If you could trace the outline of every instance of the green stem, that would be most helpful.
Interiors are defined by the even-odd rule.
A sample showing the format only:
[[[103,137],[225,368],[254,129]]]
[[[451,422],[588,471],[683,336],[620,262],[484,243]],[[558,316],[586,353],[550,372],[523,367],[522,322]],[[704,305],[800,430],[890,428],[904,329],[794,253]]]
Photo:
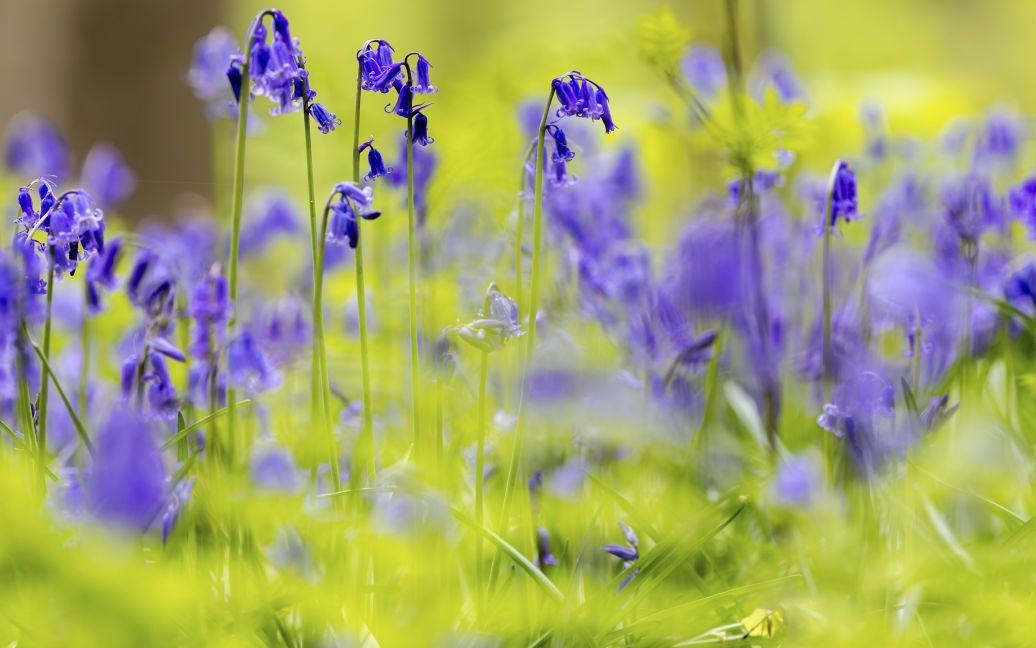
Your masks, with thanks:
[[[47,450],[46,443],[50,376],[45,367],[41,367],[41,383],[38,407],[37,447],[41,488],[45,488],[45,477],[47,458]],[[52,264],[48,272],[45,318],[43,331],[42,350],[43,354],[49,361],[51,341],[53,296],[55,287],[54,280],[54,268]]]
[[[356,218],[357,244],[355,252],[357,303],[359,326],[363,411],[363,425],[358,445],[361,450],[361,455],[366,464],[365,469],[368,479],[373,480],[376,469],[374,447],[368,345],[368,339],[363,255],[364,239],[361,233],[363,218]],[[354,113],[352,182],[359,183],[360,175],[360,155],[359,146],[362,94],[361,77],[358,73],[357,80]]]
[[[78,387],[78,412],[80,419],[84,422],[88,421],[88,389],[91,349],[91,318],[89,310],[89,284],[83,280],[84,297],[81,326],[81,359]]]
[[[229,297],[232,309],[227,325],[228,343],[233,333],[237,318],[238,262],[244,179],[247,123],[248,111],[248,96],[250,85],[250,59],[246,56],[242,67],[241,96],[238,102],[238,115],[235,145],[235,166],[231,210],[231,239],[228,278]],[[235,428],[235,414],[232,408],[228,418],[228,461],[233,465],[233,455]],[[234,388],[227,388],[227,400],[230,404],[236,401],[236,394]]]
[[[543,164],[545,133],[551,105],[555,95],[555,90],[552,84],[541,119],[537,136],[535,158],[534,212],[530,302],[529,306],[527,346],[525,351],[524,368],[520,382],[517,420],[507,476],[505,481],[500,523],[506,527],[509,519],[511,501],[524,449],[525,415],[524,411],[526,382],[535,342],[536,324],[538,309],[541,256],[542,224]],[[494,568],[490,576],[490,589],[494,586],[498,571]]]
[[[831,231],[834,226],[832,215],[832,205],[834,188],[841,162],[836,160],[830,176],[825,197],[825,206],[822,218],[823,235],[821,267],[822,313],[822,379],[825,404],[831,401],[833,376],[832,371],[833,354],[832,343],[832,305],[830,267]],[[830,433],[823,433],[823,449],[829,480],[833,481],[836,463],[834,440]]]
[[[536,149],[536,142],[530,144],[521,167],[516,222],[515,259],[515,300],[520,312],[523,299],[523,279],[522,264],[525,206],[526,198],[524,194],[525,190],[526,176],[527,171],[526,167]]]
[[[475,518],[477,525],[484,528],[484,478],[485,460],[484,453],[486,430],[486,390],[488,370],[488,352],[482,350],[481,357],[478,399],[478,411],[476,459],[475,474]],[[476,586],[479,592],[478,596],[479,608],[481,607],[483,587],[482,564],[483,545],[481,536],[476,541],[475,553],[476,569]]]
[[[322,234],[327,222],[326,212],[323,221],[324,225],[318,229],[316,213],[315,186],[312,156],[312,143],[309,110],[309,105],[307,101],[303,109],[311,235],[311,241],[313,261],[313,305],[315,369],[319,371],[319,392],[313,392],[313,399],[319,399],[321,406],[321,423],[326,439],[334,490],[340,490],[340,474],[336,443],[330,417],[330,392],[327,369],[322,302],[323,270],[323,253],[324,243]]]
[[[419,359],[417,333],[416,260],[414,178],[413,141],[413,111],[409,111],[407,122],[407,193],[408,215],[408,261],[409,283],[409,324],[412,410],[411,420],[414,451],[419,452],[420,445],[419,416],[420,397],[419,390]]]

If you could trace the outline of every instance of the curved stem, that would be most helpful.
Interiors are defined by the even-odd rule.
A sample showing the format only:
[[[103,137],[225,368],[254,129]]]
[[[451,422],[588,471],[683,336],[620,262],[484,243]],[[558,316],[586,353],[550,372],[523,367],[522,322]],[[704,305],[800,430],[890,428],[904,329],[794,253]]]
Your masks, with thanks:
[[[526,361],[530,361],[534,349],[538,309],[541,257],[543,177],[543,164],[546,127],[550,109],[555,93],[555,89],[552,85],[541,119],[537,136],[535,165],[534,223],[532,259],[531,288],[526,356]]]
[[[413,138],[413,112],[409,111],[407,121],[407,188],[408,224],[409,323],[412,411],[411,421],[414,451],[419,454],[420,444],[419,419],[420,396],[419,391],[419,359],[417,333],[416,261],[414,175]]]
[[[46,483],[45,477],[46,473],[47,447],[46,448],[49,389],[50,377],[45,367],[41,367],[41,383],[38,407],[37,447],[41,489],[45,489]],[[43,333],[42,348],[43,354],[49,361],[52,323],[52,311],[54,288],[54,268],[52,264],[48,270],[45,319]]]
[[[247,123],[248,109],[248,96],[250,84],[250,59],[246,56],[242,68],[241,95],[238,102],[238,115],[235,145],[235,166],[231,207],[231,239],[228,278],[229,299],[231,304],[231,314],[227,324],[227,339],[229,343],[237,318],[237,300],[239,248],[244,178]],[[227,458],[232,466],[233,462],[232,450],[234,443],[235,427],[235,414],[232,408],[228,417],[228,447],[231,451]],[[234,388],[227,388],[227,399],[231,404],[237,400]],[[251,28],[247,42],[251,40]],[[229,355],[227,368],[229,373]]]
[[[314,372],[317,372],[317,390],[312,395],[313,402],[320,402],[320,424],[326,437],[333,489],[340,490],[340,472],[338,462],[337,447],[331,423],[330,410],[330,393],[327,368],[322,302],[323,270],[323,254],[324,242],[321,234],[326,227],[327,218],[325,209],[324,225],[318,228],[316,213],[315,186],[312,156],[312,143],[309,110],[309,102],[304,102],[303,111],[308,186],[313,274],[313,296],[314,348],[313,353],[315,361]]]
[[[515,301],[518,307],[519,313],[521,313],[521,306],[523,299],[523,281],[522,264],[525,206],[526,199],[525,192],[527,165],[536,149],[537,144],[534,140],[528,148],[521,167],[516,222],[515,261]]]
[[[374,449],[368,344],[368,339],[363,255],[364,241],[361,230],[364,218],[356,218],[357,244],[355,250],[357,304],[359,327],[363,412],[363,425],[358,445],[365,464],[365,469],[368,479],[373,479],[376,470]],[[359,146],[362,90],[361,83],[361,74],[358,70],[354,114],[352,173],[353,182],[359,184],[360,174],[360,155]],[[358,477],[360,471],[354,471]]]

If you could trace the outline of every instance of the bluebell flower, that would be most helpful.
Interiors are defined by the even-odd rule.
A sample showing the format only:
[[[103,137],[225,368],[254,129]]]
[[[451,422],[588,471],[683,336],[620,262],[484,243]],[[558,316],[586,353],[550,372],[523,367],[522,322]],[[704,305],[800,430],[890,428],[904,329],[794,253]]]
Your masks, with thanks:
[[[168,539],[176,525],[183,509],[191,495],[195,482],[195,477],[182,480],[178,483],[169,495],[167,504],[162,516],[161,529],[163,545],[167,543]]]
[[[624,523],[618,522],[626,541],[626,545],[608,544],[603,547],[604,551],[622,560],[624,570],[628,570],[635,565],[636,561],[639,560],[639,542],[636,533],[628,526]],[[617,590],[621,591],[632,579],[640,570],[635,568],[620,584]]]
[[[874,473],[888,456],[900,450],[897,446],[900,440],[895,436],[895,389],[875,372],[863,371],[850,377],[837,386],[829,403],[825,404],[817,420],[818,425],[834,435],[843,439],[846,445],[846,454],[859,474],[865,477]]]
[[[102,143],[91,148],[84,162],[81,176],[81,180],[85,188],[101,207],[110,208],[122,202],[133,192],[136,182],[135,175],[126,164],[122,155],[114,145]]]
[[[283,366],[301,357],[310,347],[311,330],[308,309],[300,298],[290,295],[273,303],[267,308],[261,311],[255,322],[255,334],[259,343],[275,366]]]
[[[753,177],[752,188],[756,195],[761,195],[780,185],[783,178],[780,172],[768,170],[760,170],[755,172]],[[733,179],[728,184],[728,194],[729,202],[732,206],[736,206],[740,203],[741,197],[742,186],[744,182],[742,179]]]
[[[392,88],[398,89],[402,87],[404,75],[402,62],[396,63],[392,60],[393,48],[387,41],[376,39],[367,42],[357,55],[360,66],[360,83],[363,90],[386,93]]]
[[[158,445],[148,422],[130,408],[120,408],[112,414],[96,439],[96,451],[93,465],[88,469],[84,483],[89,510],[99,518],[127,531],[144,532],[154,522],[166,500],[166,473]]]
[[[801,82],[796,75],[787,57],[777,51],[769,51],[762,55],[755,65],[751,73],[753,90],[756,97],[761,98],[764,92],[769,88],[773,88],[781,100],[786,103],[794,101],[799,101],[805,99],[805,93]]]
[[[793,506],[805,506],[811,503],[819,494],[822,488],[823,478],[821,471],[812,459],[803,455],[794,455],[781,463],[774,478],[773,486],[777,500],[783,504]]]
[[[11,119],[7,127],[4,142],[4,158],[5,168],[13,175],[21,177],[43,177],[66,178],[70,170],[70,154],[63,138],[54,126],[41,116],[29,113],[20,113]]]
[[[417,80],[412,89],[415,94],[432,94],[437,93],[438,88],[430,83],[429,74],[430,63],[421,54],[417,54],[416,73]]]
[[[206,104],[206,114],[209,119],[228,117],[232,118],[236,117],[235,103],[239,100],[241,85],[240,68],[234,68],[237,75],[236,88],[232,83],[231,92],[227,88],[227,63],[239,50],[236,40],[225,27],[216,27],[196,42],[193,50],[191,64],[187,74],[187,82],[193,88],[195,96]]]
[[[1004,212],[1002,200],[996,193],[988,177],[983,174],[972,172],[946,183],[943,188],[942,198],[945,211],[945,221],[961,240],[972,244],[977,242],[985,231],[1002,226],[1004,221]]]
[[[1010,163],[1016,160],[1025,134],[1020,120],[1012,114],[1002,110],[994,110],[988,114],[978,133],[975,143],[975,160],[979,163],[987,161],[998,161]]]
[[[271,110],[271,114],[276,115],[297,111],[310,101],[315,94],[309,88],[308,73],[301,64],[303,60],[297,41],[292,38],[286,17],[277,9],[262,11],[252,22],[251,41],[248,45],[249,75],[251,84],[250,96],[267,96],[275,105]],[[232,87],[240,102],[242,92],[240,67],[245,59],[233,56],[227,74]],[[268,31],[263,21],[267,17],[272,17],[274,29],[272,39],[268,42]]]
[[[391,112],[401,117],[408,118],[414,109],[412,98],[412,87],[411,83],[407,82],[400,87],[398,92],[396,102],[391,108],[387,104],[384,111]]]
[[[303,487],[304,482],[294,460],[289,452],[279,447],[272,447],[264,449],[257,448],[254,452],[251,460],[250,473],[253,482],[262,489],[273,492],[296,493]]]
[[[335,130],[336,127],[342,125],[342,120],[332,113],[322,104],[318,102],[313,102],[310,106],[310,115],[316,120],[320,133],[327,134]]]
[[[272,366],[250,330],[245,330],[231,340],[228,346],[228,361],[229,369],[228,384],[237,388],[248,394],[254,394],[269,390],[279,386],[281,379],[279,372]]]
[[[517,304],[503,293],[494,283],[490,283],[484,301],[484,305],[479,317],[471,322],[457,326],[456,331],[459,337],[479,350],[487,352],[499,350],[511,339],[523,334],[519,319]]]
[[[1003,290],[1004,297],[1012,304],[1028,308],[1030,312],[1036,305],[1036,264],[1030,261],[1021,268],[1009,276],[1006,281]]]
[[[840,217],[844,222],[850,222],[858,217],[858,202],[856,174],[845,161],[839,161],[833,174],[829,185],[830,197],[830,211],[826,218],[829,227],[835,228]]]
[[[116,286],[115,272],[122,255],[122,239],[116,238],[106,243],[104,251],[92,261],[86,273],[88,305],[91,312],[95,314],[101,312],[100,287],[112,291]]]
[[[330,212],[327,234],[327,242],[339,244],[347,243],[351,249],[356,247],[358,236],[357,217],[367,220],[375,219],[382,215],[380,211],[370,209],[373,202],[373,189],[369,186],[361,189],[353,182],[343,182],[336,185],[328,201],[328,208]]]
[[[189,301],[188,314],[194,321],[190,351],[193,357],[211,360],[218,355],[226,323],[230,317],[233,306],[230,302],[227,280],[218,266],[214,265],[208,274],[195,285]]]
[[[1010,189],[1008,193],[1008,201],[1012,215],[1020,221],[1028,229],[1030,238],[1036,238],[1036,176],[1032,176],[1020,184]]]
[[[574,71],[553,79],[552,83],[559,105],[557,112],[557,117],[573,116],[590,119],[594,121],[601,120],[607,134],[617,128],[612,119],[610,110],[609,99],[601,86]]]
[[[549,534],[545,528],[539,527],[537,530],[537,557],[533,563],[542,570],[548,565],[552,566],[558,564],[557,560],[550,550],[549,545]]]
[[[556,162],[571,162],[575,157],[575,152],[570,149],[568,145],[565,133],[557,125],[548,125],[547,132],[552,138],[554,142],[554,150],[551,156],[552,161]]]
[[[285,191],[278,189],[268,189],[252,195],[246,204],[244,222],[240,235],[239,248],[242,257],[261,256],[277,235],[290,235],[300,232],[302,217],[297,203]]]
[[[681,69],[687,81],[701,97],[710,102],[727,83],[725,66],[722,57],[716,49],[710,46],[694,46],[689,48],[681,63]]]
[[[428,133],[428,117],[421,111],[417,109],[413,122],[413,142],[421,146],[426,146],[434,142],[434,138],[430,137]],[[410,135],[409,131],[406,131],[404,136],[409,137]]]
[[[362,153],[364,150],[368,150],[368,164],[371,171],[363,177],[366,182],[373,182],[377,177],[385,176],[391,173],[392,169],[385,166],[382,155],[373,145],[373,138],[360,145],[358,153]]]
[[[166,264],[153,253],[147,250],[141,250],[127,277],[125,288],[127,296],[132,304],[143,310],[150,320],[168,319],[172,314],[174,303],[176,281]]]

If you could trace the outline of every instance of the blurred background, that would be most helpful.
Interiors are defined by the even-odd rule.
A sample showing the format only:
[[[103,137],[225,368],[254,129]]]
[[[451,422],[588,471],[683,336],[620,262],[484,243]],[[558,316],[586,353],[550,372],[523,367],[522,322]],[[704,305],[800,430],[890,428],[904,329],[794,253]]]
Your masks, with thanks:
[[[347,122],[344,129],[317,144],[319,185],[347,176],[355,51],[366,38],[378,37],[423,51],[433,63],[434,82],[442,89],[429,113],[442,160],[431,199],[464,193],[501,210],[512,202],[515,165],[524,147],[518,132],[517,107],[528,98],[542,100],[551,77],[573,67],[599,79],[612,98],[621,143],[637,136],[645,163],[669,160],[674,145],[661,131],[653,140],[651,127],[679,109],[677,100],[638,54],[638,21],[659,7],[669,5],[693,42],[722,46],[724,24],[721,0],[659,2],[607,0],[485,2],[478,0],[367,3],[306,0],[281,3],[308,58],[320,99]],[[239,40],[262,3],[221,0],[162,2],[130,0],[0,0],[0,81],[8,90],[0,95],[0,125],[26,109],[55,122],[80,163],[92,144],[108,140],[120,149],[137,177],[137,190],[121,210],[126,220],[168,215],[177,196],[188,192],[217,202],[229,188],[231,126],[210,122],[186,81],[195,42],[217,24],[226,26]],[[763,50],[778,49],[787,54],[803,81],[817,123],[812,142],[825,151],[856,145],[861,137],[857,117],[861,100],[877,100],[884,106],[891,131],[930,135],[945,129],[952,115],[977,115],[994,105],[1028,114],[1033,100],[1032,70],[1025,48],[1036,20],[1036,2],[1016,0],[980,3],[963,0],[874,0],[833,3],[822,0],[742,0],[742,45],[749,64]],[[304,189],[300,118],[263,116],[250,152],[249,173],[252,181],[278,180],[300,194]],[[376,115],[382,107],[366,101],[364,129],[379,137],[394,137],[399,124]],[[673,177],[699,171],[677,168]]]

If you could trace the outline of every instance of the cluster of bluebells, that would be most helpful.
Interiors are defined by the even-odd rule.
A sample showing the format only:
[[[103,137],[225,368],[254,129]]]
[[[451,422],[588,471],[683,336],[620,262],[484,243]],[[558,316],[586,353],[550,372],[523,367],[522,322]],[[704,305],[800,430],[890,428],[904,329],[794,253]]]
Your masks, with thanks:
[[[324,134],[331,133],[342,121],[321,103],[313,101],[317,94],[311,87],[308,71],[305,67],[305,59],[297,39],[292,37],[288,20],[280,10],[270,9],[262,11],[253,21],[247,38],[247,53],[231,55],[226,74],[236,101],[241,102],[243,92],[247,90],[249,97],[264,96],[276,105],[270,111],[273,116],[303,110],[317,122],[318,129]],[[265,20],[271,18],[273,35],[271,39]],[[243,88],[247,71],[249,87]]]
[[[56,195],[54,185],[46,178],[40,178],[19,189],[17,200],[20,212],[15,222],[21,227],[25,236],[31,239],[37,231],[45,235],[47,256],[54,271],[58,276],[65,274],[74,275],[79,262],[104,251],[104,227],[103,212],[95,206],[91,197],[85,190],[75,189]]]
[[[358,241],[358,228],[357,219],[371,220],[376,219],[381,215],[380,211],[372,209],[373,201],[373,190],[370,186],[362,188],[352,182],[341,182],[335,185],[328,200],[329,217],[326,238],[328,242],[340,245],[347,244],[351,248],[355,248]]]

